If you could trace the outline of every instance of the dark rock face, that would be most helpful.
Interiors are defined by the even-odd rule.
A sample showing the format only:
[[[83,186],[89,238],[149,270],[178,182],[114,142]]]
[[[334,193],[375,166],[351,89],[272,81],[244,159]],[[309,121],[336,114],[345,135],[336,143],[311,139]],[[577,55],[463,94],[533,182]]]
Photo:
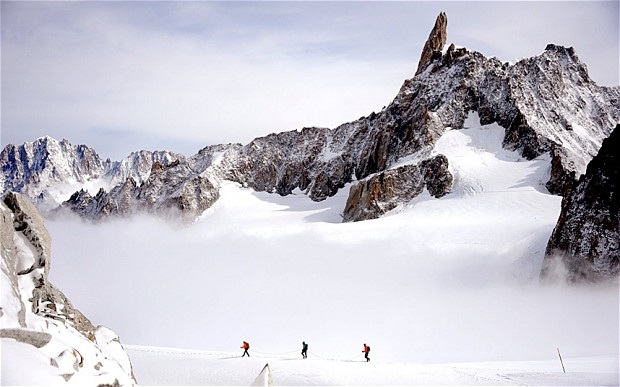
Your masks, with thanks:
[[[556,265],[561,261],[567,270],[567,279],[572,282],[583,281],[594,281],[617,277],[620,272],[620,127],[619,124],[608,138],[604,140],[600,152],[589,162],[586,173],[580,179],[568,196],[564,198],[560,217],[547,246],[545,257],[541,274],[541,279],[548,280],[556,276]]]
[[[440,197],[448,193],[452,187],[453,178],[448,169],[448,158],[441,154],[421,162],[417,165],[408,165],[384,171],[370,176],[356,183],[350,188],[349,195],[343,214],[343,222],[367,220],[377,218],[401,204],[408,202],[420,194],[426,186],[431,196]]]
[[[441,12],[436,19],[435,24],[423,48],[423,49],[416,73],[416,75],[425,70],[434,58],[441,58],[441,53],[446,42],[447,38],[447,17],[445,13]]]
[[[432,158],[425,160],[420,163],[420,168],[423,174],[425,184],[430,194],[435,197],[438,198],[445,196],[452,189],[453,181],[453,177],[448,168],[448,158],[441,154],[440,154]]]
[[[565,149],[554,144],[551,148],[550,152],[551,160],[550,178],[546,185],[549,192],[565,197],[570,193],[570,191],[577,180],[575,168],[573,163],[571,170],[566,166],[571,164],[570,159],[570,155],[568,155]]]
[[[395,208],[400,204],[409,201],[420,194],[423,190],[424,186],[424,179],[420,170],[417,165],[409,165],[390,170],[388,170],[374,175],[353,185],[350,190],[348,199],[343,214],[343,222],[358,221],[378,218],[378,217]]]

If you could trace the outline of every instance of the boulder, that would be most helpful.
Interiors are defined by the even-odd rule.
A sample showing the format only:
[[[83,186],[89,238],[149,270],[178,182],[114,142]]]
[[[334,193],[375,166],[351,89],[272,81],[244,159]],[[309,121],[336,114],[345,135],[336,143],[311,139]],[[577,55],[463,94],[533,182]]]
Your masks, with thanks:
[[[356,183],[350,188],[348,197],[343,214],[343,222],[367,220],[377,218],[401,204],[409,201],[420,194],[424,188],[424,178],[420,169],[417,165],[406,165],[401,167],[378,173]]]
[[[432,158],[425,160],[420,163],[420,168],[424,177],[425,184],[430,194],[436,198],[439,198],[444,196],[451,191],[453,184],[453,177],[448,168],[448,158],[444,155],[440,154]]]

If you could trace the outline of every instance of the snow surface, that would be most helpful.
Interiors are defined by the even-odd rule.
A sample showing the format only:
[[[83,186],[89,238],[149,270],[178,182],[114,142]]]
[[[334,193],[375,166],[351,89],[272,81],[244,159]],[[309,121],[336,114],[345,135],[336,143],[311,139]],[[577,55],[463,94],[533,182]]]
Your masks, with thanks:
[[[563,372],[559,359],[540,361],[486,362],[470,363],[429,364],[376,361],[372,358],[368,364],[361,354],[351,359],[338,359],[326,358],[309,351],[308,359],[302,359],[298,351],[286,354],[253,353],[250,348],[251,358],[241,358],[239,353],[191,351],[168,348],[129,346],[127,350],[132,358],[136,373],[143,376],[139,383],[150,385],[250,385],[265,365],[269,364],[273,385],[456,385],[560,385],[564,386],[607,385],[618,385],[618,357],[608,356],[563,359],[567,372]]]
[[[545,246],[559,215],[561,198],[548,194],[544,188],[549,162],[545,157],[529,161],[501,148],[502,129],[495,126],[480,127],[472,115],[465,129],[448,131],[439,141],[435,150],[448,156],[455,179],[454,192],[438,200],[426,193],[377,220],[342,224],[341,214],[349,188],[318,204],[299,194],[284,197],[245,189],[234,183],[223,183],[220,199],[192,226],[181,228],[145,216],[93,225],[78,220],[48,221],[54,249],[50,278],[92,321],[111,327],[129,347],[138,382],[145,384],[249,384],[269,361],[275,384],[541,384],[574,385],[618,384],[618,283],[575,287],[558,284],[545,287],[537,282]],[[250,341],[253,358],[238,359],[242,340]],[[360,363],[362,343],[371,345],[371,363]],[[304,340],[310,344],[310,358],[303,362],[297,354]],[[568,372],[562,374],[556,350],[559,346]],[[192,348],[210,352],[163,349],[154,347]]]

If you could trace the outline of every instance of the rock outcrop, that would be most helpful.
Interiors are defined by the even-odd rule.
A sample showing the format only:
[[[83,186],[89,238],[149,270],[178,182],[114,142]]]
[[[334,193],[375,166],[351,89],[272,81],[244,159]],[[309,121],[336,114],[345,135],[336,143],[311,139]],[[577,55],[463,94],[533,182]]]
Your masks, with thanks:
[[[443,49],[447,40],[447,17],[445,13],[441,12],[436,19],[435,24],[424,46],[415,75],[425,70],[434,58],[441,58]]]
[[[619,124],[608,138],[604,140],[600,151],[588,164],[586,173],[581,177],[568,196],[563,199],[560,217],[547,246],[541,276],[542,280],[554,280],[559,274],[565,275],[570,282],[597,281],[612,278],[617,278],[620,272],[620,127]]]
[[[410,164],[381,172],[353,184],[350,190],[343,214],[343,222],[374,219],[399,206],[410,201],[421,193],[426,186],[431,196],[440,197],[448,193],[452,187],[453,178],[448,169],[448,159],[443,155],[438,155],[432,158],[424,160],[418,164]]]
[[[35,372],[39,369],[51,369],[52,374],[45,380],[56,383],[64,381],[78,385],[106,384],[111,385],[130,385],[135,383],[129,358],[123,349],[116,334],[105,327],[95,325],[70,303],[65,295],[48,281],[51,253],[51,240],[40,215],[34,206],[21,195],[9,192],[0,204],[1,280],[2,286],[0,316],[0,336],[3,344],[2,357],[16,357],[20,355],[7,348],[10,340],[22,345],[35,347],[41,356],[20,360],[28,362]],[[12,381],[8,384],[31,384],[30,375],[11,374],[17,370],[3,369],[3,381]]]
[[[441,154],[440,154],[432,158],[425,160],[420,163],[420,168],[423,174],[425,185],[430,195],[436,198],[443,197],[451,191],[453,183],[453,177],[449,170],[448,158]]]
[[[424,188],[424,181],[421,170],[415,165],[408,165],[378,173],[353,185],[350,190],[343,214],[343,222],[365,220],[377,218],[401,204],[409,201],[420,194]]]

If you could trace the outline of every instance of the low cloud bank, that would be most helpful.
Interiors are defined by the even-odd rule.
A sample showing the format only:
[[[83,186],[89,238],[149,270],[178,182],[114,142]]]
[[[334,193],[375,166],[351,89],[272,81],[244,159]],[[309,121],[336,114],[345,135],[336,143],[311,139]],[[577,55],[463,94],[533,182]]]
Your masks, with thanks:
[[[130,220],[115,220],[94,226],[74,219],[47,222],[53,238],[51,281],[63,289],[75,305],[96,323],[113,327],[124,343],[210,350],[237,350],[242,340],[250,341],[253,351],[276,353],[296,351],[303,341],[311,343],[311,352],[321,356],[347,359],[359,356],[364,341],[371,345],[376,358],[393,361],[434,362],[452,361],[542,359],[553,357],[557,346],[568,356],[618,353],[618,283],[593,286],[540,285],[537,276],[543,256],[528,253],[544,249],[544,238],[532,236],[520,238],[507,249],[502,240],[466,243],[446,233],[444,237],[428,238],[438,232],[413,224],[408,230],[396,225],[397,216],[359,224],[300,223],[292,228],[281,222],[263,223],[262,233],[252,222],[220,224],[204,220],[190,227],[175,228],[157,219],[141,217]],[[474,227],[468,233],[480,233]]]

